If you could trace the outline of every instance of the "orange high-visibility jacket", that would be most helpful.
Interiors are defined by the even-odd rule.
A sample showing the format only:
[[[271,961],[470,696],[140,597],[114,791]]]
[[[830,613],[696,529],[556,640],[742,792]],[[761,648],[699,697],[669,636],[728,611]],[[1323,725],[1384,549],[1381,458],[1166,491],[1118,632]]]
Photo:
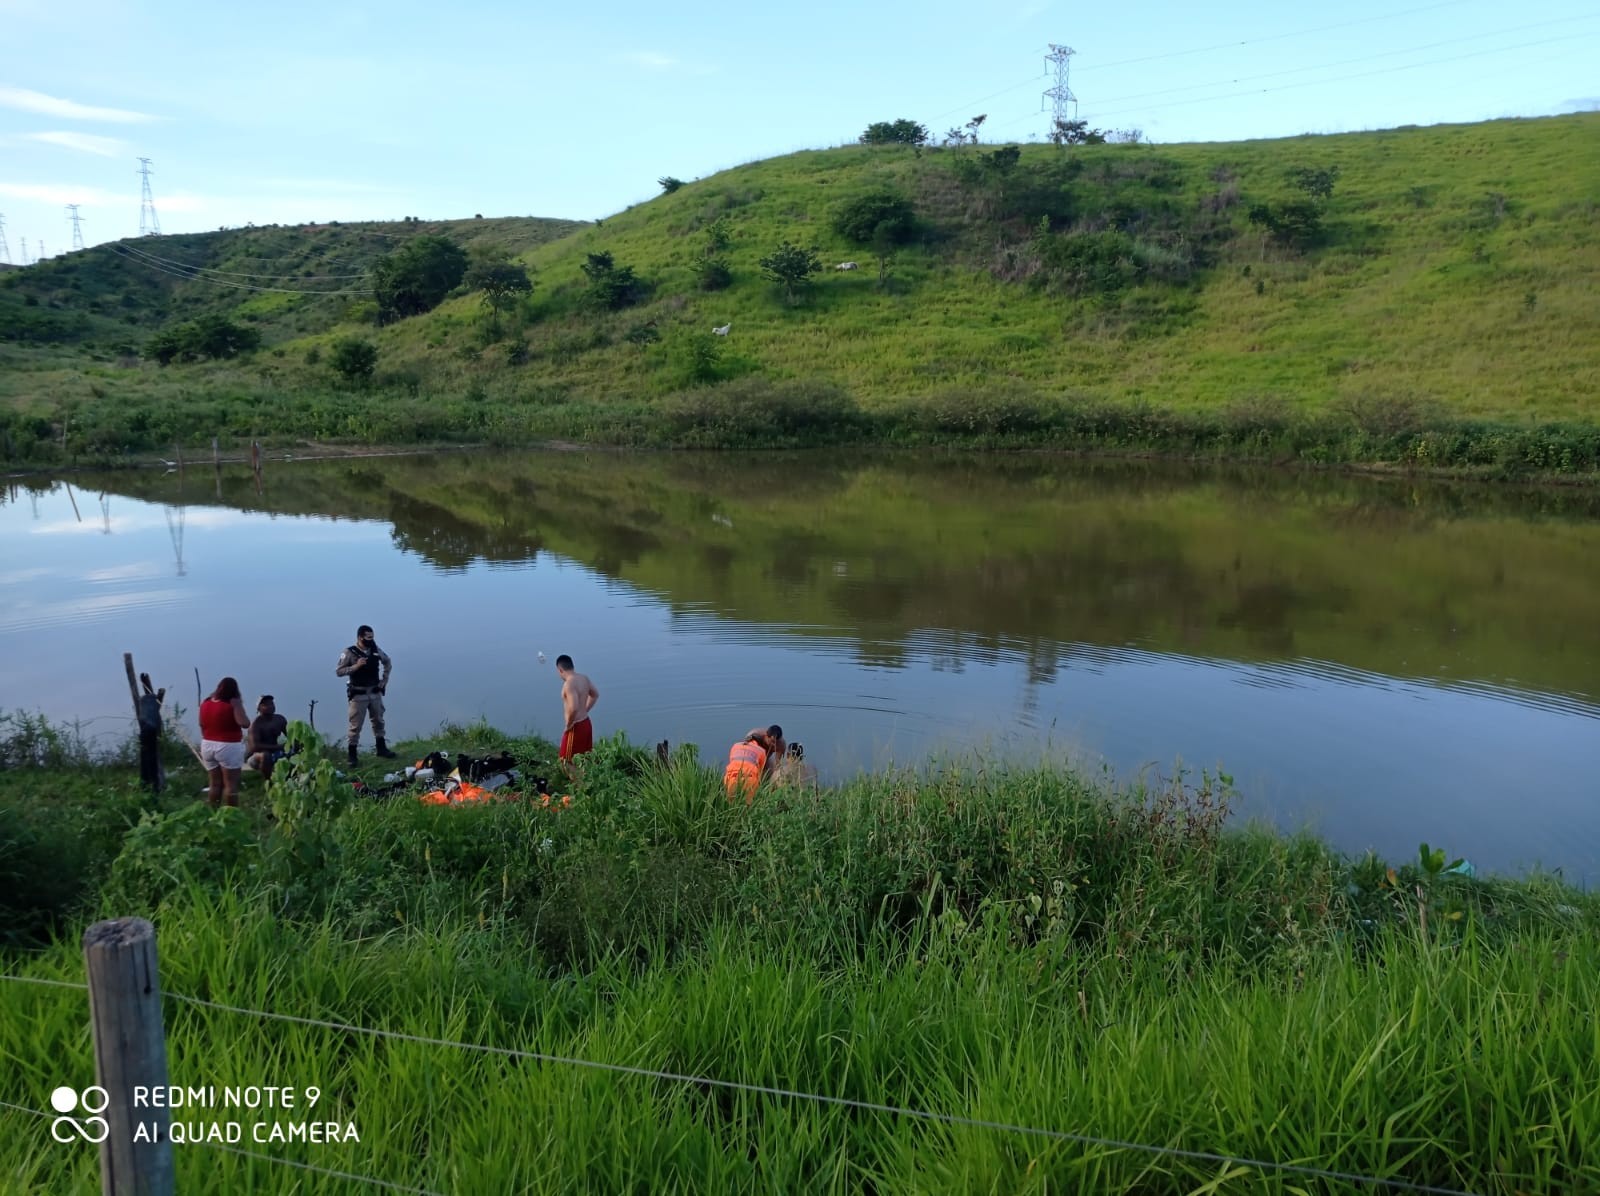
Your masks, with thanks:
[[[742,791],[747,802],[751,801],[765,770],[767,752],[754,742],[744,741],[731,746],[729,754],[729,760],[724,777],[725,788],[730,798],[738,796]]]

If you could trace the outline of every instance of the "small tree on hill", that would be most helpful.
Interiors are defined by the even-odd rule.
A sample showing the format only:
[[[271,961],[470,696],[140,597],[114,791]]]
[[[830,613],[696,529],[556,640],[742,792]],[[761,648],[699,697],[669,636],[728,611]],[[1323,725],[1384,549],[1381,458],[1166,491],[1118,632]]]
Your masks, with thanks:
[[[893,265],[898,241],[893,232],[888,226],[881,226],[875,232],[872,239],[872,251],[878,263],[878,286],[887,289],[890,272]]]
[[[533,286],[526,267],[516,262],[481,260],[474,263],[464,280],[469,287],[481,292],[483,304],[491,309],[493,323],[497,328],[501,313],[511,307],[519,297],[531,294]]]
[[[968,133],[971,144],[976,145],[979,139],[979,132],[983,124],[987,118],[986,114],[979,114],[970,120],[965,127]]]
[[[811,276],[821,271],[821,261],[816,249],[797,246],[786,240],[772,253],[758,262],[765,278],[783,287],[786,300],[791,304],[796,302],[810,284]]]
[[[876,122],[869,125],[859,138],[860,143],[871,145],[904,144],[919,147],[928,142],[929,134],[926,126],[908,119],[903,118],[890,122]]]
[[[681,188],[684,184],[683,180],[677,178],[669,175],[658,178],[658,184],[666,194],[670,194]]]
[[[376,368],[378,353],[376,346],[365,340],[354,337],[346,337],[334,343],[330,357],[330,363],[336,372],[352,385],[363,386],[370,382]]]

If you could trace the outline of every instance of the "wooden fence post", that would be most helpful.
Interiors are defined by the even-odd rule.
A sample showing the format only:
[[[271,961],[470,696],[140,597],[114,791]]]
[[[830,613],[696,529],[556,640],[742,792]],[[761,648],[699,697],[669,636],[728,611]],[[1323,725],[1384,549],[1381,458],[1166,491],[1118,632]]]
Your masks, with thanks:
[[[102,1196],[173,1196],[174,1166],[169,1132],[170,1116],[167,1107],[135,1107],[134,1088],[166,1088],[168,1077],[154,927],[148,920],[128,917],[99,922],[87,929],[83,942],[88,981],[97,1085],[105,1090],[109,1101],[104,1115],[110,1131],[100,1146]],[[135,1131],[142,1126],[144,1131],[136,1142]]]

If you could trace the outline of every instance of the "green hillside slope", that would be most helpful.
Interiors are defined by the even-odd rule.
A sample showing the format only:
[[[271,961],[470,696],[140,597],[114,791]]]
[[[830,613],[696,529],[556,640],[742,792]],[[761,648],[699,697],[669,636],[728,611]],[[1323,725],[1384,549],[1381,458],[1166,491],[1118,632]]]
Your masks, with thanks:
[[[1600,115],[1236,144],[1024,148],[1010,184],[962,183],[957,171],[981,152],[857,147],[792,155],[737,168],[691,185],[526,255],[541,277],[527,332],[533,359],[513,375],[497,353],[439,354],[469,338],[479,313],[470,298],[384,336],[387,353],[444,381],[546,380],[580,394],[663,393],[683,384],[671,354],[672,338],[729,323],[733,371],[838,382],[868,404],[952,387],[1015,381],[1036,388],[1186,407],[1271,397],[1299,407],[1370,395],[1434,400],[1466,415],[1591,418],[1600,384],[1600,355],[1593,354],[1600,256]],[[844,240],[829,219],[847,198],[886,186],[911,198],[925,227],[916,245],[898,251],[887,288],[879,286],[871,250]],[[1339,168],[1321,245],[1285,246],[1248,218],[1251,205],[1292,200],[1286,172],[1300,166]],[[585,254],[605,250],[653,284],[653,299],[637,309],[598,319],[580,310]],[[785,238],[821,247],[825,265],[857,259],[862,269],[821,275],[808,302],[785,306],[756,264]],[[1079,283],[1046,260],[1080,236],[1145,260]],[[698,291],[694,272],[712,219],[727,218],[733,285],[718,293]],[[641,353],[623,341],[628,329],[653,318],[665,342]],[[1041,250],[1036,233],[1043,217],[1053,232]]]
[[[47,260],[8,274],[0,288],[0,343],[15,349],[50,349],[32,360],[59,363],[66,348],[96,355],[136,353],[152,332],[168,323],[214,313],[257,325],[267,344],[325,330],[362,315],[363,296],[351,293],[370,286],[367,273],[378,258],[415,234],[442,234],[467,247],[489,242],[519,253],[581,227],[580,222],[535,218],[499,218],[406,223],[383,222],[256,227],[113,242]]]
[[[1245,143],[930,148],[849,146],[754,162],[687,185],[590,226],[476,220],[420,228],[511,253],[531,270],[535,291],[499,320],[465,287],[433,311],[377,329],[365,299],[225,291],[220,281],[178,281],[130,258],[156,244],[171,259],[195,250],[177,237],[110,248],[94,270],[68,275],[73,257],[0,279],[0,391],[23,437],[48,442],[70,417],[84,433],[78,451],[103,454],[191,435],[340,437],[360,440],[577,439],[693,443],[930,438],[1568,472],[1600,467],[1600,358],[1593,351],[1600,256],[1600,113]],[[305,280],[354,268],[416,225],[264,230],[213,261],[285,261]],[[162,368],[114,355],[156,325],[221,308],[255,322],[264,339],[253,359]],[[841,210],[871,194],[910,205],[898,244],[873,246],[842,232]],[[785,241],[817,249],[824,267],[791,303],[760,266]],[[371,387],[341,387],[324,348],[354,335],[376,344],[379,365]],[[598,303],[590,277],[601,253],[637,276],[614,307]],[[17,334],[16,313],[71,326],[67,332]],[[109,394],[126,400],[116,417],[95,408]]]

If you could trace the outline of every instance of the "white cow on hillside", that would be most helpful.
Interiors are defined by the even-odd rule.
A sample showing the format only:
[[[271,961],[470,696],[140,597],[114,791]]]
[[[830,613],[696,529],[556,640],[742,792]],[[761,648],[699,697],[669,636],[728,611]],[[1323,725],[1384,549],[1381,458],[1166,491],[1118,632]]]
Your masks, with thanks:
[[[846,261],[838,264],[835,269],[840,271],[849,270],[855,270],[859,268],[858,263],[854,261]]]
[[[719,327],[714,326],[712,330],[715,335],[726,336],[729,334],[731,327],[731,322]]]

